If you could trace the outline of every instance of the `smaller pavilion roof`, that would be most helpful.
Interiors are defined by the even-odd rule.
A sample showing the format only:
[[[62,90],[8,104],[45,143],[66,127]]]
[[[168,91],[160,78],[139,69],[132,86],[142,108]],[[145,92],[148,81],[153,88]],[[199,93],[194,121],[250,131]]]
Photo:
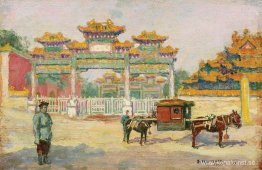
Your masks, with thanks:
[[[113,44],[116,49],[117,47],[120,48],[129,48],[133,47],[133,43],[130,43],[132,42],[125,40],[127,41],[122,42],[118,42],[120,41],[113,43],[115,44]]]
[[[34,55],[44,55],[45,51],[43,48],[41,48],[35,47],[31,53],[29,54]]]
[[[157,32],[153,31],[151,32],[143,31],[140,35],[136,36],[132,36],[133,40],[137,42],[143,42],[158,41],[163,42],[169,37],[165,36],[161,36],[155,33]]]
[[[173,48],[172,46],[168,46],[166,47],[161,47],[160,49],[160,53],[177,53],[179,49],[177,48]]]
[[[88,46],[86,42],[83,42],[73,41],[67,44],[67,48],[71,50],[72,49],[83,50],[87,50],[88,48]]]
[[[64,44],[70,41],[70,39],[64,37],[62,33],[58,32],[59,33],[53,33],[45,32],[43,36],[41,37],[35,38],[35,42],[36,41],[43,44]]]

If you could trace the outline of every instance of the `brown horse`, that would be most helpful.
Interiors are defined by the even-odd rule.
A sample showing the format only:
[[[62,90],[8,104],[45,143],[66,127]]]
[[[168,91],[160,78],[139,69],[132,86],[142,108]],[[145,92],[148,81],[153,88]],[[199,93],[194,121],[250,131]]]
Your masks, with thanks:
[[[193,148],[197,148],[195,145],[195,141],[196,137],[201,131],[205,129],[206,131],[213,132],[218,132],[219,134],[219,140],[218,144],[221,148],[223,147],[222,143],[223,131],[226,130],[227,130],[227,128],[231,126],[236,126],[234,127],[239,128],[242,126],[241,123],[241,118],[237,111],[232,110],[232,113],[228,115],[214,116],[215,117],[211,120],[206,120],[205,118],[207,117],[198,117],[194,120],[192,120],[192,126],[191,124],[192,132],[192,146]]]
[[[142,140],[144,136],[145,139],[145,144],[146,142],[148,129],[149,131],[149,135],[150,133],[150,128],[152,123],[155,123],[155,121],[151,120],[143,120],[145,117],[137,116],[137,117],[132,118],[134,119],[129,119],[126,124],[127,128],[127,143],[129,143],[129,139],[131,131],[134,130],[139,133],[141,134],[140,141],[140,145],[142,145]],[[147,118],[153,118],[151,117],[146,117]]]

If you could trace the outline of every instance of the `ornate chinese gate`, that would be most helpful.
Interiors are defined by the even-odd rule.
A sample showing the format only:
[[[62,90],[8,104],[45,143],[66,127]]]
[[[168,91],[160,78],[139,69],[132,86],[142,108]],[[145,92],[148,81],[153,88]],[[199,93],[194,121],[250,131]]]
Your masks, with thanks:
[[[36,75],[49,74],[71,74],[71,100],[76,96],[76,84],[77,74],[87,71],[89,69],[112,69],[118,72],[124,72],[125,78],[125,100],[124,109],[131,109],[129,83],[129,78],[130,74],[136,75],[143,74],[158,74],[166,76],[169,75],[169,97],[173,99],[174,93],[174,68],[175,56],[178,50],[171,47],[172,46],[163,47],[162,44],[168,37],[158,35],[154,32],[142,32],[141,35],[132,37],[135,42],[140,44],[137,48],[133,48],[133,44],[127,41],[122,43],[118,41],[117,36],[125,31],[125,26],[117,26],[110,20],[104,23],[98,23],[93,20],[87,23],[87,26],[79,26],[78,28],[83,34],[86,42],[71,42],[60,33],[55,34],[45,33],[44,36],[34,39],[38,42],[42,44],[45,48],[35,48],[31,54],[32,58],[31,62],[33,67],[31,76],[32,88],[32,95],[34,99],[36,95]],[[94,110],[101,111],[99,106],[93,108]],[[63,49],[66,44],[67,49]]]

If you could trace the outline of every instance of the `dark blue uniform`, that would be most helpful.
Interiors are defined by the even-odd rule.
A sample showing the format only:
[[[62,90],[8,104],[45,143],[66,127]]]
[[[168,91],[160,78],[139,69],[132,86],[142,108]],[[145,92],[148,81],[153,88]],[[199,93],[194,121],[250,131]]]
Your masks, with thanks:
[[[123,130],[124,134],[123,141],[127,141],[127,128],[126,124],[129,119],[129,116],[127,115],[123,115],[121,118],[121,123],[123,126]]]

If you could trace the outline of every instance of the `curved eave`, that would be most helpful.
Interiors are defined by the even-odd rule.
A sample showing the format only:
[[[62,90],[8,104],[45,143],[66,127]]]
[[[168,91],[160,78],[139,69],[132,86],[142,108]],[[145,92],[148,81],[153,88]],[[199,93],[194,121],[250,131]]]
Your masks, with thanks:
[[[58,45],[65,44],[71,41],[70,40],[70,39],[58,41],[54,41],[42,40],[36,39],[34,40],[42,44],[54,45],[54,44]]]
[[[118,34],[118,35],[125,32],[125,28],[124,26],[120,28],[117,30],[93,30],[86,27],[80,26],[78,26],[78,30],[83,33],[96,34]]]
[[[141,39],[133,38],[134,41],[138,43],[162,43],[167,39]]]
[[[196,79],[190,79],[188,80],[183,80],[182,83],[187,84],[197,83],[199,81]]]

